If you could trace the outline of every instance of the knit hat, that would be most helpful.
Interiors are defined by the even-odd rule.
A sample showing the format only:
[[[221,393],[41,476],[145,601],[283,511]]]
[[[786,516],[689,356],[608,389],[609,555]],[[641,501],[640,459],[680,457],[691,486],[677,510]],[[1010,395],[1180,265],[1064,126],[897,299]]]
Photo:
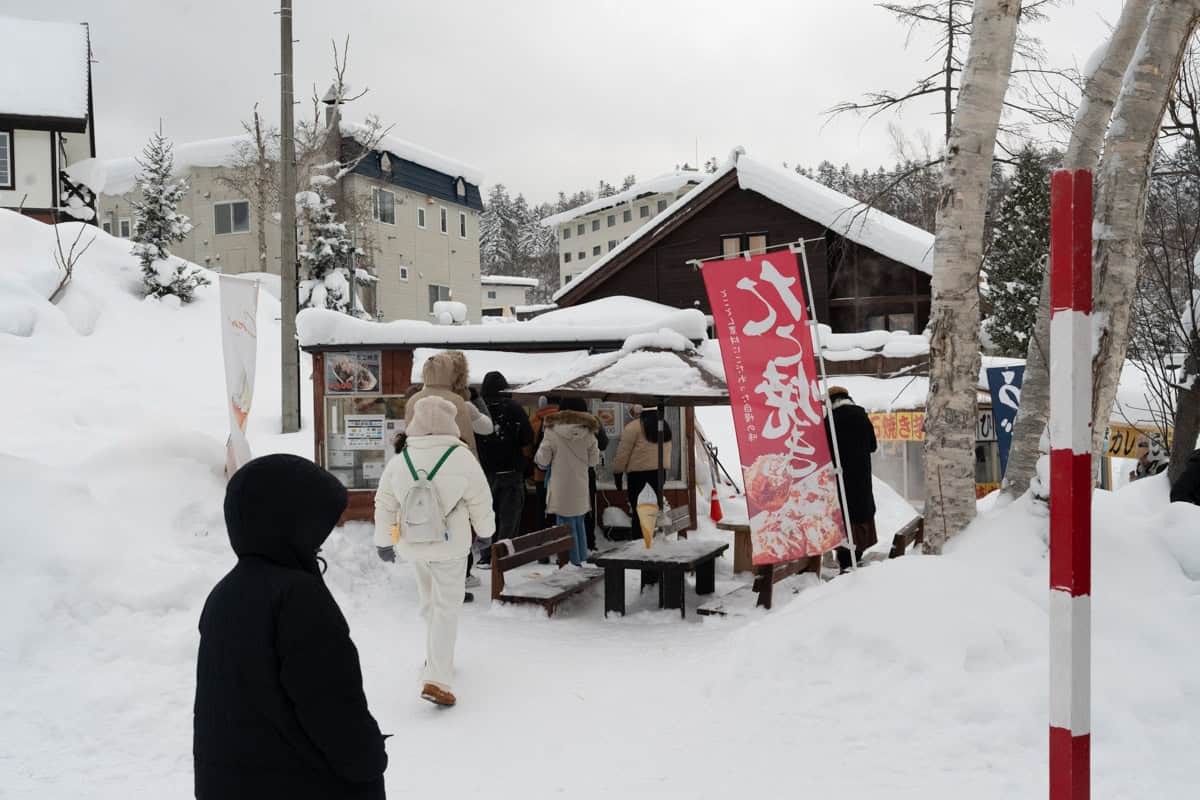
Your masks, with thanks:
[[[427,396],[418,400],[414,407],[413,417],[406,430],[407,436],[412,437],[430,435],[445,435],[458,436],[460,433],[456,418],[457,414],[457,407],[450,401],[438,396]]]

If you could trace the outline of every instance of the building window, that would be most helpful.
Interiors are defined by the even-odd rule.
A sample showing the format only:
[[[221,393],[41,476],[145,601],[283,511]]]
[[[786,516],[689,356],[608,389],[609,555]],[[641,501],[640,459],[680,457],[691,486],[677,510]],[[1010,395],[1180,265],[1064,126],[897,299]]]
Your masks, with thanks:
[[[564,263],[570,263],[572,260],[572,252],[565,252],[563,255],[563,259]]]
[[[101,226],[103,231],[108,234],[112,235],[112,225],[111,221],[106,220],[103,221]]]
[[[883,314],[866,316],[865,330],[905,331],[909,333],[915,333],[915,316],[911,313],[900,313],[896,314]]]
[[[722,252],[725,258],[732,258],[740,256],[746,251],[751,255],[759,255],[767,252],[767,234],[763,233],[752,234],[730,235],[722,237]]]
[[[740,255],[741,249],[741,236],[731,236],[729,237],[722,237],[722,255],[727,259],[735,258]]]
[[[766,253],[767,249],[767,238],[766,234],[750,234],[747,238],[747,248],[752,256]]]
[[[12,133],[4,130],[0,135],[0,188],[9,189],[14,188]]]
[[[450,291],[449,287],[433,284],[428,285],[429,307],[429,312],[433,313],[434,303],[441,301],[446,301],[450,299]]]
[[[487,293],[487,299],[494,300],[498,297],[496,291],[489,290]]]
[[[395,225],[395,196],[393,192],[373,187],[372,194],[372,211],[373,217],[377,222]]]
[[[594,232],[600,229],[600,219],[594,219],[591,224],[591,230]]]
[[[443,234],[448,234],[448,211],[446,207],[440,207],[440,232]]]
[[[569,274],[565,276],[565,281],[566,283],[570,283],[573,277],[574,276]]]
[[[657,212],[661,213],[661,212],[665,210],[668,204],[668,201],[664,199],[657,200]]]
[[[607,226],[611,227],[616,225],[616,218],[615,214],[611,214],[607,216]]]
[[[130,238],[131,234],[131,221],[128,217],[123,219],[119,220],[119,226],[120,238]]]
[[[587,257],[585,252],[580,250],[577,254],[577,258],[579,261],[583,261]]]
[[[601,246],[597,245],[593,247],[592,254],[594,256],[599,256],[601,253]]]
[[[585,234],[585,224],[578,224],[577,227],[576,234],[580,236]]]
[[[569,239],[571,236],[571,231],[569,226],[562,228],[562,239],[565,240]]]
[[[615,240],[608,240],[608,250],[611,251],[617,246],[618,242]]]
[[[629,223],[632,219],[632,209],[627,209],[623,211],[623,222]]]
[[[233,201],[231,202],[214,203],[214,232],[218,235],[244,233],[250,231],[249,210],[249,201]]]
[[[459,212],[459,234],[460,238],[465,239],[468,237],[467,230],[467,215],[463,212]]]
[[[639,207],[639,218],[648,218],[650,215],[650,209],[648,205],[644,205]]]
[[[399,280],[406,283],[409,279],[409,271],[408,267],[404,266],[399,266]]]
[[[426,210],[422,207],[417,207],[417,226],[422,229],[426,228]]]

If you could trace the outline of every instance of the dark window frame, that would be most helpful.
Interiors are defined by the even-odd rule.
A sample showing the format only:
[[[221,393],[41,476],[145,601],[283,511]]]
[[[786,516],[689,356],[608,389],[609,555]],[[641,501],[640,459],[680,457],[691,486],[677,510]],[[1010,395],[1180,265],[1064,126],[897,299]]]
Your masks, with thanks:
[[[16,168],[15,151],[15,132],[13,128],[0,128],[0,135],[7,135],[7,143],[6,166],[8,174],[8,183],[0,183],[0,189],[7,190],[15,190],[15,172]]]
[[[215,236],[239,235],[251,232],[250,205],[248,199],[235,199],[237,200],[219,201],[213,202],[213,232]],[[237,229],[235,221],[236,215],[234,207],[238,205],[246,205],[246,220],[244,229]],[[220,231],[218,208],[229,207],[228,215],[229,229],[225,231]]]

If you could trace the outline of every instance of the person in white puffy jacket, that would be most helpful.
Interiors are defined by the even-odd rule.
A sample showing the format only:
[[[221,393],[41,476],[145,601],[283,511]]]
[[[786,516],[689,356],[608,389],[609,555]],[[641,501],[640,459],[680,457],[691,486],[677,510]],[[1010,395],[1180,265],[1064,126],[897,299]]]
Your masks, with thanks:
[[[459,438],[455,404],[440,397],[428,396],[418,400],[407,428],[405,450],[415,469],[429,473],[446,456],[431,480],[448,524],[448,540],[428,543],[406,542],[402,524],[402,502],[414,481],[403,453],[392,458],[383,472],[375,498],[375,544],[382,559],[393,562],[397,552],[414,566],[422,614],[427,626],[426,659],[422,675],[422,698],[443,706],[455,705],[456,697],[450,692],[458,618],[464,598],[463,577],[471,545],[472,527],[481,539],[490,539],[495,529],[492,498],[486,477],[477,459]],[[393,541],[393,527],[398,530],[398,538]]]

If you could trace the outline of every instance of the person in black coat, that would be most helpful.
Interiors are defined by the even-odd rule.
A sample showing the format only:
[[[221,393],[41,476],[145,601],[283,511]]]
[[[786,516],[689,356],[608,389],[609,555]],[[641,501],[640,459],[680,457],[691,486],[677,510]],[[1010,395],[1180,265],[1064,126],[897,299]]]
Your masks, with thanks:
[[[1200,505],[1200,450],[1195,450],[1188,458],[1183,471],[1172,485],[1170,491],[1170,502],[1188,502],[1193,504]]]
[[[877,450],[877,442],[873,426],[867,413],[862,407],[854,404],[847,390],[839,385],[829,388],[829,399],[832,409],[832,418],[837,440],[837,454],[840,458],[846,495],[844,512],[850,524],[857,560],[861,561],[864,551],[878,542],[874,521],[876,509],[872,484],[871,454]],[[841,547],[837,551],[838,562],[844,571],[851,565],[849,548]],[[834,452],[832,434],[827,420],[826,430],[832,456]]]
[[[346,620],[323,581],[316,554],[347,505],[347,491],[336,478],[307,459],[289,455],[272,455],[252,460],[236,472],[228,484],[223,511],[230,540],[239,562],[211,591],[201,615],[194,718],[195,797],[201,800],[284,798],[291,800],[377,800],[385,797],[383,774],[387,765],[384,739],[364,697],[359,659]]]

